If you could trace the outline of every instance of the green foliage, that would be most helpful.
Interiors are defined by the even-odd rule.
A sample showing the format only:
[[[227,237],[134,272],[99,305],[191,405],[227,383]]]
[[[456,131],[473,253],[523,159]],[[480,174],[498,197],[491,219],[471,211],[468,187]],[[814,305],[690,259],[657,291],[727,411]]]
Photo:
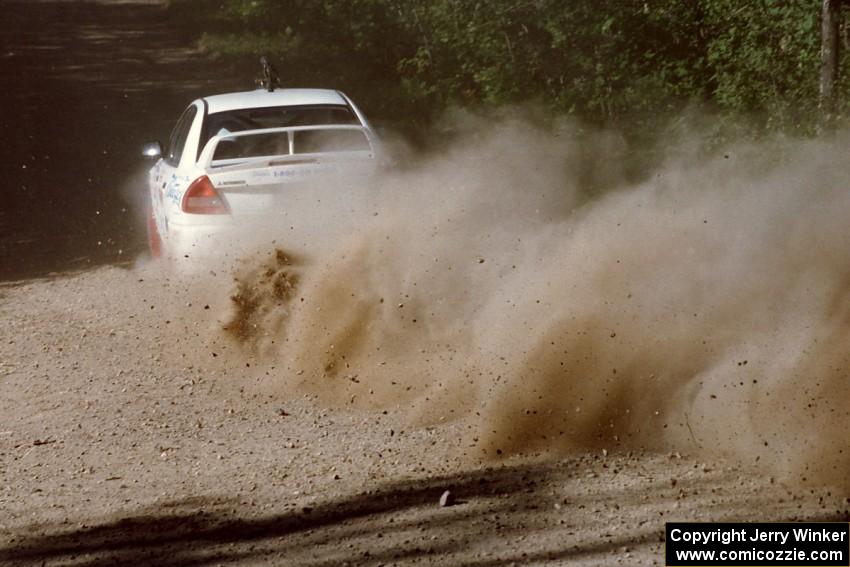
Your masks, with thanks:
[[[287,84],[333,85],[352,92],[373,114],[417,125],[451,105],[500,105],[532,100],[592,122],[626,121],[642,126],[659,124],[661,119],[694,104],[716,108],[722,115],[754,118],[761,129],[809,129],[818,108],[820,0],[488,0],[288,0],[173,0],[172,9],[180,15],[205,14],[201,45],[211,52],[231,56],[272,55]],[[839,92],[847,92],[850,85],[845,79]]]
[[[708,47],[708,60],[715,77],[714,99],[721,107],[738,112],[763,115],[768,126],[791,127],[802,127],[817,110],[820,55],[820,40],[819,3],[808,0],[765,0],[743,3],[732,0],[716,0],[706,3],[712,41]]]

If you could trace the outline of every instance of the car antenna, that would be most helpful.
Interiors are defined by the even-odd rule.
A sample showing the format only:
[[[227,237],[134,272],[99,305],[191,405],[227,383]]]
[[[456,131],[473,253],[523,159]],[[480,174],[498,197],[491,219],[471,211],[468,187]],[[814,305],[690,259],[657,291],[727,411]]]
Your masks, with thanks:
[[[275,88],[281,86],[280,78],[276,70],[265,55],[260,57],[260,62],[262,69],[262,76],[257,81],[260,86],[269,92],[273,92]]]

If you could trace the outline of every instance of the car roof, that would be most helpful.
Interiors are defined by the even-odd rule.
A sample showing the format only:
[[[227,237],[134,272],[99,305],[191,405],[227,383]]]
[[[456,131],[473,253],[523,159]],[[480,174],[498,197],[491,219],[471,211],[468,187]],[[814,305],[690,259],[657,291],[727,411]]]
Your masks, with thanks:
[[[332,104],[337,105],[346,105],[347,101],[339,91],[328,89],[288,88],[290,89],[280,89],[270,92],[264,89],[215,95],[202,98],[207,104],[209,113],[223,112],[235,109],[269,107],[275,106],[316,105]]]

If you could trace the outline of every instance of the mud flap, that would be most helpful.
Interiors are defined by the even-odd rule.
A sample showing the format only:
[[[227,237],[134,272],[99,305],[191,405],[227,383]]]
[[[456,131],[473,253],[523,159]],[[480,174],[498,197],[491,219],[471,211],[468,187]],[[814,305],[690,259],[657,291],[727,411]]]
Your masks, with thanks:
[[[158,232],[153,212],[153,208],[149,205],[147,211],[147,228],[148,242],[151,255],[155,258],[159,258],[162,257],[162,242]]]

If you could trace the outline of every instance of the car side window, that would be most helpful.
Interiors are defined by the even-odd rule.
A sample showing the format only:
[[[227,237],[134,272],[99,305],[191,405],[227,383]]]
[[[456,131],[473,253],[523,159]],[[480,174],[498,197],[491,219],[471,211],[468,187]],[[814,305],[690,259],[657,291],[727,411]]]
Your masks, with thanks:
[[[184,111],[173,130],[170,137],[169,144],[165,159],[171,165],[176,166],[179,164],[191,126],[197,112],[197,107],[193,104]]]

